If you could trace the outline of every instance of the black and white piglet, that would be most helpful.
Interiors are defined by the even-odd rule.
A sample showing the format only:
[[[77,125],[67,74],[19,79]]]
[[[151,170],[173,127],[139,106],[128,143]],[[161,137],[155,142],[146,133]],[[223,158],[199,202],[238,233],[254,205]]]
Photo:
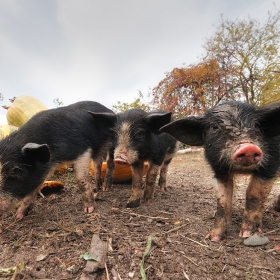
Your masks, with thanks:
[[[243,237],[247,237],[253,234],[257,230],[261,231],[264,204],[276,178],[280,163],[280,156],[279,152],[280,144],[280,102],[259,107],[245,103],[233,101],[227,101],[216,106],[206,111],[204,115],[200,116],[190,116],[173,122],[164,126],[159,130],[169,133],[180,141],[189,145],[199,146],[204,145],[206,158],[210,164],[215,174],[217,181],[217,210],[215,216],[214,228],[208,233],[207,237],[213,241],[219,241],[223,238],[229,227],[231,219],[233,188],[234,186],[234,175],[238,173],[243,174],[251,174],[251,179],[246,192],[246,201],[240,233],[239,235]],[[280,196],[275,209],[280,209]]]
[[[143,189],[142,182],[144,162],[148,161],[148,168],[146,176],[146,180],[144,186],[144,200],[149,203],[153,198],[155,190],[155,181],[159,172],[159,185],[163,191],[166,189],[166,177],[168,166],[178,149],[178,141],[167,133],[160,133],[159,128],[171,121],[171,114],[160,110],[149,112],[139,109],[130,109],[124,112],[115,115],[104,113],[99,115],[99,122],[102,123],[104,128],[115,130],[114,154],[111,155],[114,159],[115,164],[131,165],[132,171],[132,188],[131,195],[127,203],[127,207],[138,207],[143,194]],[[108,190],[109,186],[104,185],[104,191]]]
[[[92,212],[94,208],[94,199],[92,187],[89,180],[89,169],[91,158],[94,162],[97,188],[101,186],[101,164],[113,143],[112,133],[100,126],[94,117],[94,113],[106,112],[113,115],[114,113],[104,106],[96,102],[90,101],[83,101],[67,106],[43,111],[37,114],[33,117],[23,126],[17,131],[0,141],[0,214],[8,208],[15,202],[22,201],[21,205],[18,209],[16,215],[18,218],[22,218],[33,205],[38,190],[47,177],[52,173],[58,164],[70,162],[74,164],[78,186],[83,192],[84,212]],[[113,169],[107,173],[112,175]]]

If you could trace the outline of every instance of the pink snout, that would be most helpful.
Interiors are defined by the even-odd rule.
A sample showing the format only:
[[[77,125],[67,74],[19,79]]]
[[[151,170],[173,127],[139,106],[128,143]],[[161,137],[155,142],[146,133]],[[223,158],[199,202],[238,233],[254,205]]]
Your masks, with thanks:
[[[117,164],[126,165],[130,165],[130,163],[125,155],[121,154],[117,156],[116,156],[114,160],[115,163]]]
[[[241,143],[241,144],[237,146],[235,153],[233,155],[233,160],[237,162],[240,165],[245,166],[249,166],[257,163],[261,161],[262,157],[262,151],[258,146],[251,143],[245,142],[247,143]]]

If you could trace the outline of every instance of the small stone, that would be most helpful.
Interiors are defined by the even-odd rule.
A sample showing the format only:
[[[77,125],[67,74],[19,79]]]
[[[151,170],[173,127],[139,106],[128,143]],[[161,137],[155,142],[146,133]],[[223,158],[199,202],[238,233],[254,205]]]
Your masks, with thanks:
[[[131,280],[134,276],[135,272],[129,272],[128,275],[130,279],[131,277]]]
[[[34,242],[32,240],[28,240],[24,242],[23,241],[23,245],[28,246],[32,246]]]
[[[249,237],[244,240],[244,244],[247,246],[259,246],[264,245],[268,243],[269,243],[269,238],[266,236],[259,236],[258,233],[254,233],[253,235]]]
[[[41,254],[36,257],[36,261],[42,261],[46,259],[48,255],[45,255]]]

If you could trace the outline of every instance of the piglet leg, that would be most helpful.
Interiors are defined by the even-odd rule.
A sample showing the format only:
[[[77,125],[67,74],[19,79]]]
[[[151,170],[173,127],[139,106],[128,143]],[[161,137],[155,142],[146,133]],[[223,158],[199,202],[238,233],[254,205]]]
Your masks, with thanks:
[[[28,214],[33,207],[38,193],[38,190],[36,190],[34,191],[23,199],[21,200],[20,205],[15,215],[16,218],[21,219]]]
[[[140,205],[140,201],[143,194],[142,185],[143,169],[144,165],[144,161],[138,161],[138,162],[133,164],[132,167],[132,190],[131,195],[127,203],[127,207],[129,208],[133,208],[141,206]]]
[[[171,161],[171,159],[169,160],[164,162],[161,167],[160,170],[160,174],[158,183],[160,187],[161,191],[165,191],[167,190],[166,185],[166,178],[168,170],[168,166]]]
[[[241,228],[239,235],[241,237],[248,237],[252,235],[256,231],[261,231],[263,213],[264,209],[264,205],[267,198],[272,188],[274,180],[263,181],[259,178],[252,176],[250,183],[246,191],[246,201]]]
[[[149,162],[149,166],[147,172],[145,184],[144,197],[145,202],[150,203],[152,200],[154,196],[155,188],[155,184],[157,176],[159,170],[159,166],[156,165],[151,162]],[[165,175],[166,177],[166,174]]]
[[[74,163],[74,168],[76,173],[76,177],[79,189],[82,191],[83,200],[84,206],[84,211],[85,213],[89,213],[93,212],[94,208],[94,197],[92,187],[89,180],[89,170],[91,157],[91,153],[89,149],[87,152],[86,152],[77,159]]]
[[[102,188],[103,191],[109,191],[113,183],[113,176],[114,174],[115,164],[113,159],[113,155],[109,154],[107,160],[106,159],[107,165],[106,172],[103,185]]]
[[[215,214],[214,228],[206,235],[206,238],[208,238],[212,241],[218,242],[223,238],[229,227],[231,222],[232,201],[233,191],[233,178],[231,175],[229,178],[221,180],[217,178],[217,210]]]
[[[273,207],[275,211],[280,212],[280,196],[279,194],[278,198],[275,203],[274,207]]]
[[[94,160],[93,161],[94,171],[94,175],[96,187],[96,189],[98,192],[101,188],[102,184],[102,160],[96,159]]]

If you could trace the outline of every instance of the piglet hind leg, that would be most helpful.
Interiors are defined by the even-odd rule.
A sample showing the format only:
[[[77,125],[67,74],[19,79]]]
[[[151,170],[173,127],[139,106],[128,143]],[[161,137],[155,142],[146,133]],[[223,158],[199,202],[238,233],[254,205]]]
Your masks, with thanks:
[[[251,180],[248,187],[246,191],[246,196],[245,209],[243,215],[243,220],[241,225],[241,229],[239,235],[241,237],[247,237],[251,236],[254,232],[258,231],[261,232],[262,220],[265,202],[272,188],[274,180],[268,180],[264,181],[259,178],[252,176]]]
[[[141,199],[143,195],[142,184],[143,171],[144,165],[144,161],[138,161],[138,162],[133,164],[132,167],[132,188],[131,195],[127,203],[126,207],[131,208],[139,207],[140,205]]]
[[[144,201],[147,203],[151,203],[152,199],[153,199],[155,190],[155,186],[157,175],[159,170],[159,166],[156,165],[151,162],[150,161],[146,176],[145,186],[144,193]],[[166,174],[165,175],[166,177]]]
[[[102,187],[102,191],[109,191],[113,183],[113,177],[114,173],[115,165],[113,158],[111,155],[109,155],[106,161],[107,163],[106,172],[103,185]]]
[[[76,174],[77,183],[79,188],[82,192],[83,201],[84,207],[84,212],[86,213],[90,213],[94,211],[94,196],[92,187],[89,180],[89,169],[90,165],[91,155],[90,151],[87,151],[87,152],[80,156],[74,163],[74,167]]]
[[[96,190],[96,191],[100,191],[102,184],[102,160],[97,159],[93,160],[94,172],[95,183],[96,187],[95,186]]]
[[[206,238],[210,239],[212,241],[217,242],[221,241],[224,237],[231,223],[232,200],[233,192],[233,179],[232,175],[228,178],[224,179],[217,179],[217,210],[215,214],[214,226],[210,232],[206,235]]]
[[[171,162],[171,158],[170,160],[164,162],[161,167],[160,170],[159,180],[158,183],[162,192],[167,191],[166,184],[166,180],[168,169],[169,163]]]

